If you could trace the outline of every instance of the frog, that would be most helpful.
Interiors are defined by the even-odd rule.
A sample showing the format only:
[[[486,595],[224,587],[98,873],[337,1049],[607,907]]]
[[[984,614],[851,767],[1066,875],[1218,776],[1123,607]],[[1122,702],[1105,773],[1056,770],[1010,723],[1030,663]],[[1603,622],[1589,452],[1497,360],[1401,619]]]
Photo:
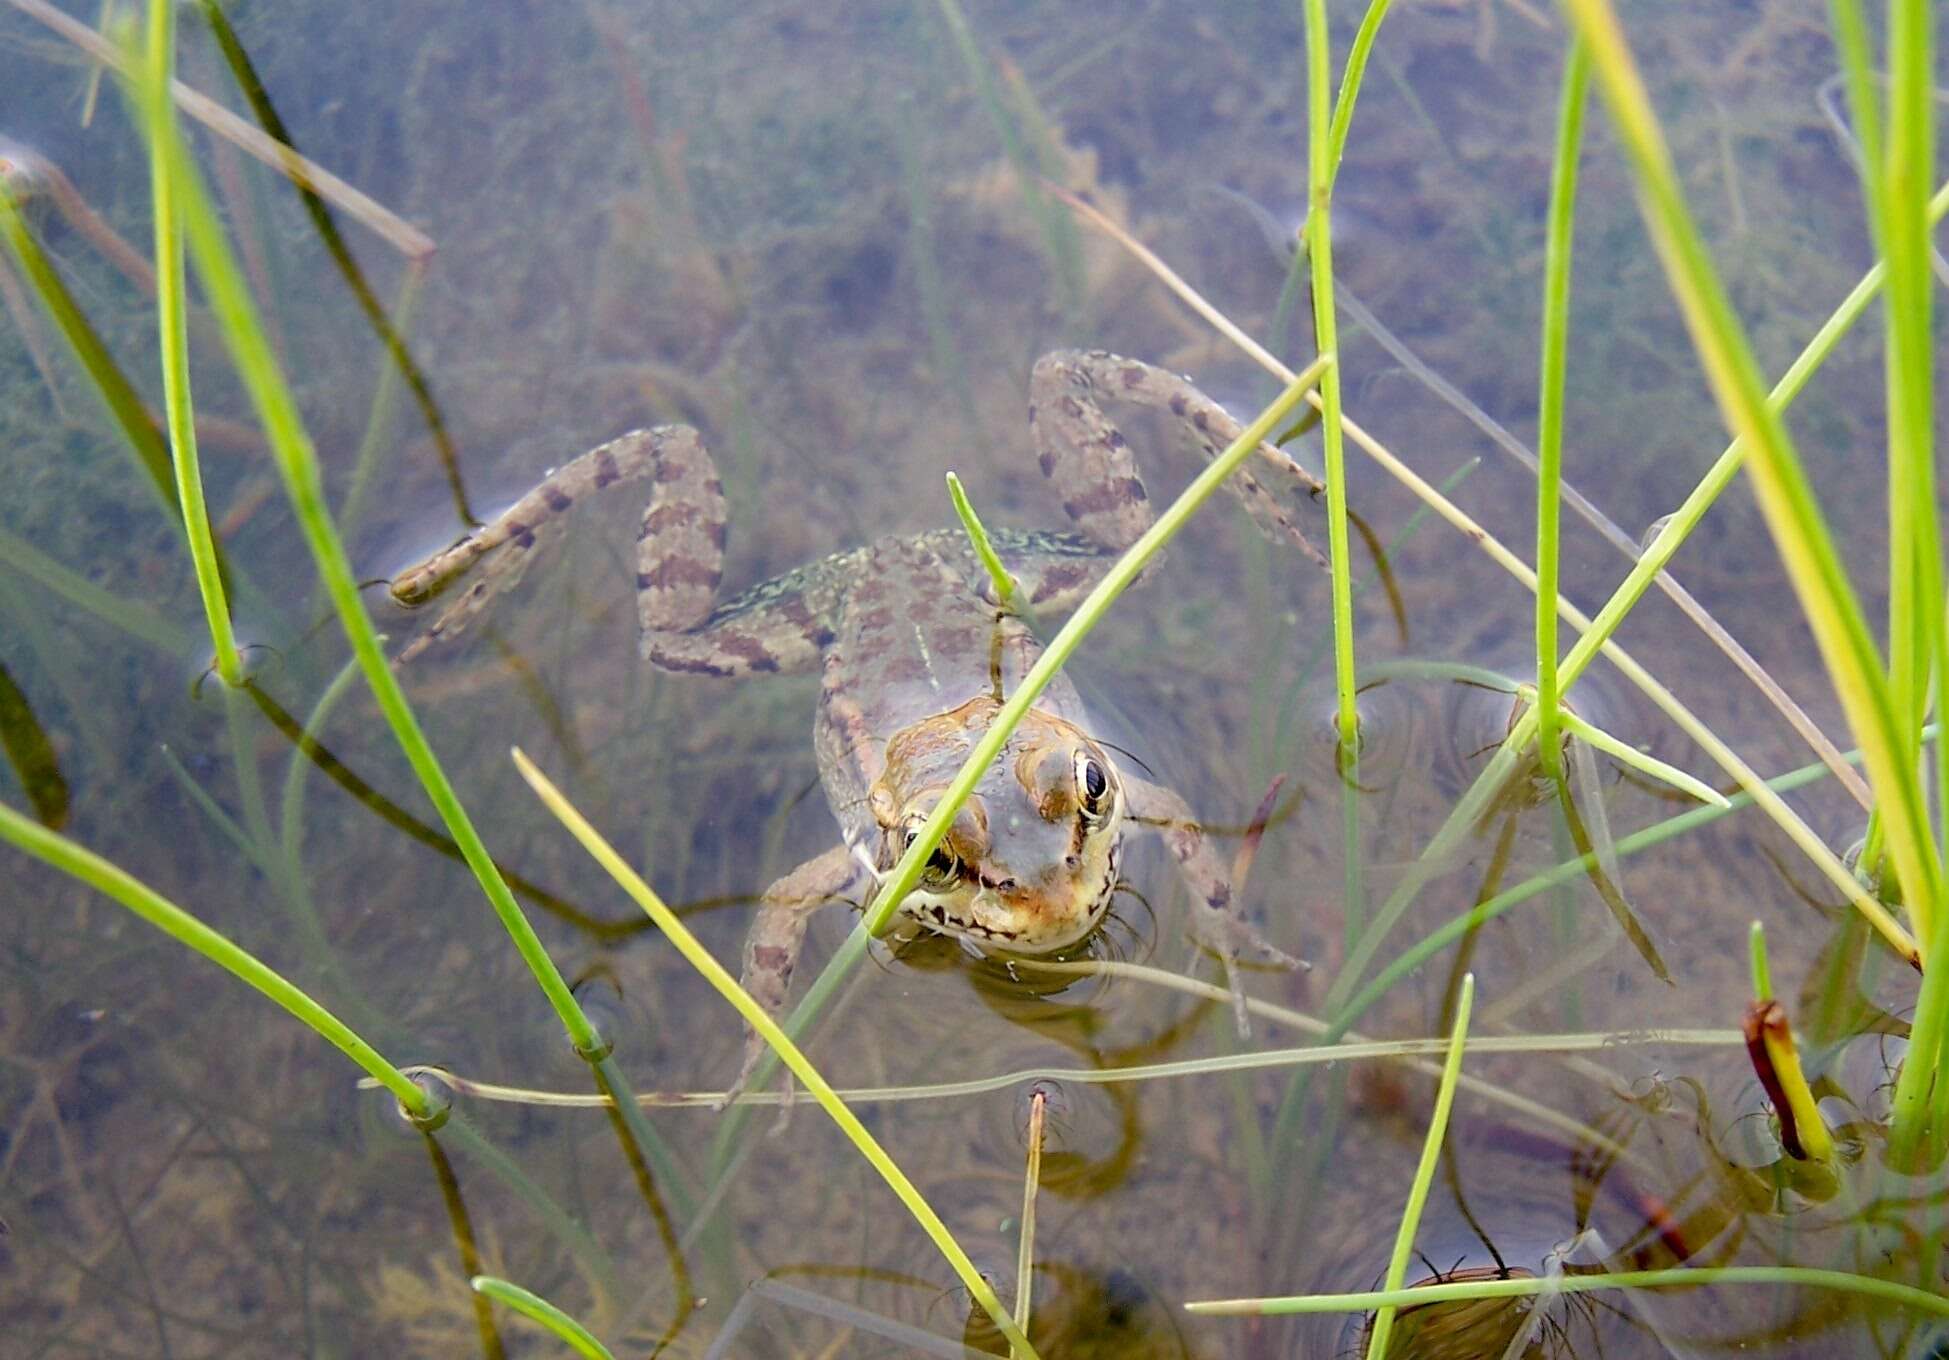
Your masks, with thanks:
[[[863,903],[910,846],[971,750],[1042,652],[1033,619],[1074,607],[1155,518],[1132,448],[1105,406],[1153,407],[1208,460],[1243,432],[1239,421],[1182,375],[1102,350],[1057,350],[1037,360],[1030,375],[1028,417],[1038,467],[1070,523],[1062,530],[992,532],[993,547],[1016,585],[1006,597],[959,526],[884,537],[794,569],[728,598],[718,598],[729,521],[724,486],[700,433],[676,424],[630,431],[553,470],[510,508],[391,580],[392,598],[417,608],[468,575],[472,581],[397,657],[403,665],[439,640],[453,637],[517,579],[577,504],[612,487],[648,480],[651,489],[636,538],[636,598],[642,659],[666,673],[730,679],[817,671],[820,687],[812,741],[819,778],[839,839],[765,888],[743,949],[740,983],[770,1015],[783,1011],[812,911],[832,902]],[[1189,893],[1191,937],[1220,960],[1242,1039],[1251,1033],[1239,963],[1245,956],[1290,969],[1303,965],[1245,921],[1229,874],[1185,799],[1167,785],[1143,777],[1096,737],[1075,686],[1059,671],[983,773],[895,914],[896,935],[944,934],[983,954],[1040,956],[1076,949],[1100,928],[1118,888],[1127,833],[1159,835]],[[1280,448],[1268,443],[1225,483],[1257,525],[1323,568],[1326,562],[1295,521],[1295,511],[1322,498],[1322,484]],[[726,1097],[741,1091],[765,1047],[749,1029],[741,1073]]]

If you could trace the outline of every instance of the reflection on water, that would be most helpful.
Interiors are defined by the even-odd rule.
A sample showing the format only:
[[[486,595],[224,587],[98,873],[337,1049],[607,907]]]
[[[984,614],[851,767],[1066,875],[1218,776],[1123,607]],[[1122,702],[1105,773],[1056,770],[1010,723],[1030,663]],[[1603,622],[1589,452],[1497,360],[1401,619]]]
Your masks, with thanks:
[[[658,4],[241,8],[230,19],[299,147],[436,243],[422,270],[352,216],[338,227],[424,381],[422,404],[286,185],[214,137],[197,141],[298,391],[359,568],[373,578],[462,529],[441,446],[475,515],[625,428],[679,420],[702,428],[723,466],[733,589],[874,536],[947,524],[941,473],[956,470],[993,526],[1059,528],[1023,414],[1029,365],[1052,347],[1099,345],[1183,371],[1248,407],[1268,389],[1114,249],[1023,188],[1008,148],[1098,203],[1261,337],[1297,332],[1285,261],[1239,204],[1304,196],[1296,7],[968,5],[980,80],[933,7]],[[1929,1355],[1916,1314],[1806,1286],[1569,1293],[1580,1277],[1625,1269],[1789,1263],[1929,1284],[1941,1173],[1887,1169],[1879,1130],[1915,984],[1785,841],[1748,810],[1631,853],[1631,837],[1691,805],[1604,762],[1578,797],[1603,804],[1609,837],[1569,827],[1549,786],[1528,781],[1424,865],[1418,859],[1506,732],[1531,630],[1528,596],[1365,462],[1352,463],[1352,500],[1390,556],[1358,607],[1366,744],[1355,772],[1336,760],[1324,578],[1214,506],[1093,637],[1076,669],[1109,739],[1187,797],[1229,863],[1264,791],[1285,774],[1245,895],[1254,921],[1311,972],[1246,971],[1253,995],[1314,1016],[1360,999],[1360,1037],[1438,1033],[1465,965],[1478,976],[1478,1037],[1631,1034],[1585,1052],[1474,1053],[1408,1278],[1560,1281],[1539,1303],[1405,1309],[1392,1356]],[[5,851],[0,876],[0,1313],[29,1353],[525,1355],[532,1332],[466,1288],[476,1271],[519,1281],[579,1316],[623,1355],[952,1354],[994,1348],[925,1238],[814,1109],[728,1149],[708,1108],[653,1109],[641,1158],[597,1111],[461,1097],[432,1151],[321,1042],[77,885]],[[393,1056],[512,1086],[585,1094],[591,1086],[360,688],[336,680],[346,657],[204,314],[190,320],[207,481],[259,667],[245,693],[191,686],[207,646],[176,534],[56,329],[9,272],[0,281],[0,648],[8,805],[63,809],[69,832],[285,971]],[[1366,1319],[1194,1319],[1186,1299],[1373,1287],[1382,1277],[1433,1096],[1428,1070],[1393,1060],[1155,1075],[1148,1068],[1239,1051],[1226,1005],[1129,977],[1059,980],[926,941],[855,975],[810,1048],[838,1086],[886,1088],[1032,1070],[1051,1096],[1030,1329],[1045,1356],[1358,1355]],[[722,684],[652,673],[634,658],[633,512],[599,513],[467,639],[405,673],[421,720],[519,897],[641,1092],[716,1091],[737,1068],[737,1021],[528,801],[504,759],[510,743],[536,754],[725,960],[737,958],[757,891],[834,838],[806,735],[816,681]],[[1400,343],[1519,439],[1534,425],[1536,303],[1560,22],[1525,5],[1402,5],[1381,32],[1336,192],[1358,211],[1339,268]],[[1794,12],[1770,3],[1626,15],[1698,210],[1769,366],[1800,346],[1866,259],[1853,177],[1812,100],[1833,55]],[[1656,522],[1724,442],[1603,137],[1586,157],[1571,346],[1569,479],[1619,525]],[[38,197],[27,216],[103,345],[154,404],[152,302],[98,229],[147,240],[147,163],[113,99],[82,125],[87,63],[16,9],[0,16],[4,151],[96,216]],[[1007,1295],[1014,1288],[1023,1091],[861,1103],[872,1129]],[[1530,542],[1533,484],[1471,424],[1354,325],[1342,337],[1350,412],[1505,542]],[[1685,583],[1831,733],[1842,731],[1750,503],[1733,497],[1676,562]],[[1783,1159],[1733,1029],[1746,997],[1745,927],[1756,916],[1846,1160],[1824,1181]],[[1811,759],[1715,651],[1654,596],[1623,641],[1761,771]],[[1843,348],[1795,409],[1831,455],[1812,474],[1852,553],[1871,553],[1882,511],[1847,460],[1882,437],[1858,394],[1880,388],[1867,343]],[[1133,847],[1102,953],[1211,982],[1167,854]],[[1626,742],[1716,781],[1654,709],[1601,667],[1575,694],[1579,711]],[[1588,608],[1624,573],[1615,548],[1567,527],[1564,590]],[[244,108],[209,29],[185,17],[183,79]],[[1863,813],[1826,780],[1791,796],[1830,844],[1858,835]],[[1422,957],[1368,1003],[1359,986],[1476,906],[1516,897]],[[1159,431],[1132,426],[1157,498],[1190,475]],[[1618,847],[1606,894],[1578,871],[1531,882],[1601,838]],[[842,908],[815,919],[802,974],[814,973],[852,923]],[[1291,1017],[1260,1016],[1250,1049],[1314,1043]],[[1660,983],[1627,937],[1613,893],[1671,973]],[[420,625],[371,600],[397,644]]]

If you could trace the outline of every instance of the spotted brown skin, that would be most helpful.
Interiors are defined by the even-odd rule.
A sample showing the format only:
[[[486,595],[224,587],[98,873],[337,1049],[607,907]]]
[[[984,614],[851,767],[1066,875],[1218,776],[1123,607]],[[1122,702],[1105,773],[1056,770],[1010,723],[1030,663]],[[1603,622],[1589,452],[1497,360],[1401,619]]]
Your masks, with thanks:
[[[989,578],[958,528],[880,540],[809,564],[721,602],[717,598],[727,525],[724,495],[711,457],[694,429],[666,426],[624,434],[557,470],[503,515],[394,580],[394,597],[417,605],[473,569],[476,579],[399,657],[408,660],[437,638],[452,636],[514,580],[576,502],[618,483],[651,483],[635,554],[642,655],[674,673],[728,677],[819,670],[822,682],[813,736],[819,774],[841,841],[768,887],[744,949],[742,983],[772,1014],[783,1008],[810,910],[834,900],[861,901],[898,860],[1000,708],[1041,653],[1024,620],[997,608]],[[921,883],[898,908],[903,923],[1012,953],[1048,953],[1076,944],[1100,924],[1116,885],[1123,835],[1132,826],[1161,835],[1192,894],[1191,932],[1224,963],[1241,1035],[1249,1030],[1235,960],[1248,951],[1291,965],[1238,916],[1229,878],[1179,795],[1122,772],[1090,731],[1076,690],[1059,674],[1032,707],[958,813]],[[994,545],[1032,611],[1073,607],[1153,518],[1131,448],[1102,406],[1111,400],[1165,411],[1206,459],[1240,434],[1240,424],[1182,377],[1104,352],[1057,351],[1035,364],[1029,414],[1039,467],[1075,527],[1071,533],[996,533]],[[1226,483],[1261,528],[1321,560],[1293,519],[1322,489],[1281,450],[1262,445],[1258,459]],[[736,1093],[764,1049],[752,1035]]]

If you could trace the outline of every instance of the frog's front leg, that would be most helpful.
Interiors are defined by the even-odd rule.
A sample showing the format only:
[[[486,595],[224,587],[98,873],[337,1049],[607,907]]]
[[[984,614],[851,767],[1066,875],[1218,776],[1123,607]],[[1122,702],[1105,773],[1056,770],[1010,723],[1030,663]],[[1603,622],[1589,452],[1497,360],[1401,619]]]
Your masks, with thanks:
[[[1032,371],[1029,414],[1040,467],[1060,495],[1065,511],[1091,539],[1116,552],[1128,547],[1150,526],[1154,516],[1130,446],[1104,410],[1104,403],[1130,403],[1167,413],[1209,461],[1243,432],[1242,424],[1185,378],[1149,364],[1102,351],[1059,350],[1038,359]],[[1322,497],[1325,487],[1281,449],[1262,443],[1258,455],[1227,479],[1226,485],[1265,533],[1287,538],[1324,568],[1326,561],[1298,527],[1288,506]]]
[[[1288,968],[1303,967],[1303,962],[1271,945],[1240,913],[1229,874],[1212,851],[1201,826],[1183,799],[1174,790],[1123,774],[1127,816],[1138,825],[1159,834],[1172,855],[1192,898],[1191,932],[1198,943],[1218,954],[1232,998],[1240,1038],[1249,1037],[1250,1029],[1246,995],[1240,983],[1237,964],[1240,954],[1251,953]]]
[[[866,876],[866,869],[848,845],[841,844],[800,865],[767,888],[745,943],[740,984],[774,1020],[782,1013],[811,912],[832,901],[845,898]],[[722,1098],[727,1105],[742,1091],[768,1046],[756,1030],[747,1026],[744,1055],[738,1077]]]

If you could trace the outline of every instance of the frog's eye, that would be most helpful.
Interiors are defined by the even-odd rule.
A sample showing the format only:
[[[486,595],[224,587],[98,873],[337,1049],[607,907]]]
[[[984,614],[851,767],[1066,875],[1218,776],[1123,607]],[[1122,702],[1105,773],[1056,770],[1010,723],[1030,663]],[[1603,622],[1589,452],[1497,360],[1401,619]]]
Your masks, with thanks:
[[[1075,764],[1075,781],[1081,814],[1086,821],[1092,823],[1101,821],[1110,809],[1111,801],[1109,777],[1102,762],[1087,751],[1078,751]]]
[[[926,864],[922,877],[922,884],[931,888],[942,889],[952,886],[960,878],[960,861],[946,843],[935,846]],[[924,826],[924,820],[917,819],[909,823],[905,829],[906,845],[911,846]]]

